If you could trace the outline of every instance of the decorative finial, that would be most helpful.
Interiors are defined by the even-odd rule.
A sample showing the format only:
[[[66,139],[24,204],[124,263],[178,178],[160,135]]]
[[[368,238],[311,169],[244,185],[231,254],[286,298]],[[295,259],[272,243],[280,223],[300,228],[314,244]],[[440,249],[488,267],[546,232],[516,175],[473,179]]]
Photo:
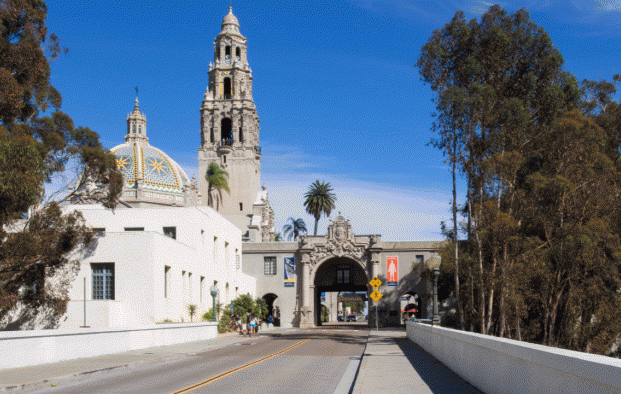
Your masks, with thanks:
[[[232,13],[232,0],[229,0],[229,13]]]

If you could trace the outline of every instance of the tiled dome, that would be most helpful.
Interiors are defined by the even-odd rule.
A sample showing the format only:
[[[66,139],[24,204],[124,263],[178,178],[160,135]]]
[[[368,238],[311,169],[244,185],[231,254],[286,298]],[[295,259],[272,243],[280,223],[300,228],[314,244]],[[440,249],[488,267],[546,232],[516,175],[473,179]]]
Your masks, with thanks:
[[[189,183],[189,179],[179,165],[162,151],[152,146],[138,143],[127,142],[111,149],[111,151],[116,157],[117,167],[123,174],[128,188],[135,187],[137,178],[142,178],[144,189],[181,195],[183,192],[183,186]]]

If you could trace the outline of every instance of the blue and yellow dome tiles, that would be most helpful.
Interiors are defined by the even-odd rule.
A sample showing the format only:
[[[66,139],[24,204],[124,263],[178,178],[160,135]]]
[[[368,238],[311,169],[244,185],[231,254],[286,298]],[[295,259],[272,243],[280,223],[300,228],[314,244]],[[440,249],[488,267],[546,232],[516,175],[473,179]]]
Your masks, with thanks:
[[[183,194],[183,187],[182,182],[189,182],[184,172],[176,163],[160,150],[149,145],[143,146],[132,143],[126,143],[110,149],[116,158],[117,169],[123,174],[128,188],[135,188],[137,178],[141,178],[145,189],[161,192],[179,195]]]
[[[151,184],[156,186],[169,187],[180,189],[179,182],[176,174],[167,158],[160,154],[150,147],[140,147],[144,172],[143,177],[145,184]]]

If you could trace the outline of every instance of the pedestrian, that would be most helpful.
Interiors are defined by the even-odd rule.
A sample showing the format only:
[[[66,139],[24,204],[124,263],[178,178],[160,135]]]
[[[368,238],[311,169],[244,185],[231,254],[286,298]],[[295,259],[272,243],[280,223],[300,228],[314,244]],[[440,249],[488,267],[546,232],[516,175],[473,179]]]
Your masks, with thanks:
[[[268,324],[271,326],[273,326],[273,317],[274,316],[270,315],[268,317]]]
[[[256,333],[257,319],[254,314],[252,314],[250,320],[250,336],[252,337],[256,337]]]

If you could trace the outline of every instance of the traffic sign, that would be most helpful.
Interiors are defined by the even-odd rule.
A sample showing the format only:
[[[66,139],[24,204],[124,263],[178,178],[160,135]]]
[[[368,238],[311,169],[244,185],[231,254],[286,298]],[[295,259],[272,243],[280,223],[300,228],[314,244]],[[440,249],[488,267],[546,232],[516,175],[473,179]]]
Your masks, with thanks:
[[[369,283],[373,288],[377,288],[382,284],[381,280],[380,280],[376,277],[374,277]]]
[[[379,300],[382,296],[382,294],[376,290],[375,290],[371,293],[370,297],[376,302],[380,301]]]

